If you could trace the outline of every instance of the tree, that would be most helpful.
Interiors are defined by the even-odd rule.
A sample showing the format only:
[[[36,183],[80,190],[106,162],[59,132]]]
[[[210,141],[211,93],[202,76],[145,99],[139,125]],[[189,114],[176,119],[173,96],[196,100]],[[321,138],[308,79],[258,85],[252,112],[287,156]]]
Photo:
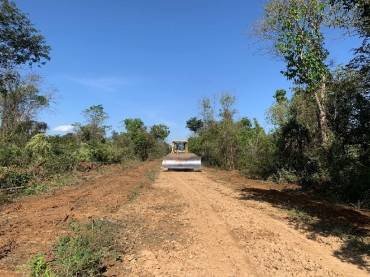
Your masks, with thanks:
[[[40,85],[42,78],[36,74],[30,74],[26,76],[22,76],[16,71],[16,67],[25,64],[31,67],[35,64],[39,66],[45,64],[50,58],[49,53],[51,49],[46,43],[44,38],[34,26],[27,16],[18,9],[13,1],[4,0],[0,0],[0,108],[1,130],[2,138],[12,139],[15,134],[27,133],[32,132],[30,129],[38,126],[35,118],[39,112],[49,106],[54,91],[45,94],[40,92]],[[30,124],[33,122],[37,124]]]
[[[12,77],[3,82],[4,85],[0,91],[0,117],[1,123],[0,128],[2,139],[12,140],[17,135],[34,134],[40,132],[44,132],[47,128],[47,124],[42,122],[37,121],[38,116],[41,112],[50,108],[50,104],[53,100],[56,89],[52,88],[47,91],[41,91],[42,78],[40,75],[34,74],[23,76],[15,72]]]
[[[333,73],[333,78],[328,85],[332,92],[328,96],[328,116],[331,129],[342,144],[349,145],[361,145],[366,148],[369,148],[370,142],[370,95],[364,93],[359,81],[358,80],[359,76],[353,71],[346,68],[340,67]]]
[[[285,98],[286,92],[284,89],[281,89],[276,91],[275,95],[272,97],[274,97],[276,101],[272,107],[270,107],[266,113],[268,122],[278,128],[282,126],[289,120],[289,116],[288,109],[290,103],[286,97]]]
[[[154,138],[155,139],[161,142],[162,142],[167,138],[170,133],[170,132],[169,128],[165,125],[164,124],[160,124],[158,125],[154,125],[150,127],[150,133]]]
[[[255,118],[253,121],[243,116],[240,120],[235,120],[236,108],[236,96],[231,92],[224,92],[212,98],[219,100],[212,105],[209,97],[203,97],[199,102],[201,114],[204,118],[209,118],[208,123],[200,129],[197,135],[189,138],[189,151],[201,156],[204,163],[227,170],[238,169],[250,177],[267,177],[271,174],[274,165],[274,161],[273,157],[275,149],[270,136],[266,134]],[[195,117],[188,121],[188,125],[199,122]],[[219,111],[217,119],[214,116],[214,109]]]
[[[328,69],[329,63],[327,59],[329,54],[328,50],[324,46],[324,36],[321,30],[329,24],[330,13],[327,12],[327,1],[321,0],[271,0],[265,6],[265,13],[263,19],[254,25],[252,29],[248,34],[253,37],[257,38],[257,41],[268,42],[267,49],[274,55],[283,59],[286,63],[286,70],[281,73],[299,86],[303,87],[305,92],[314,97],[317,107],[319,134],[323,143],[328,141],[325,95],[326,93],[326,81],[330,74]]]
[[[44,38],[34,26],[31,21],[27,17],[27,15],[21,12],[13,1],[4,0],[0,0],[0,67],[6,70],[11,69],[18,65],[27,64],[31,66],[35,64],[41,65],[45,64],[45,60],[50,60],[49,51],[52,49],[46,43]]]
[[[356,71],[359,77],[357,80],[366,93],[370,93],[370,17],[370,2],[363,0],[330,0],[331,4],[337,8],[333,25],[341,27],[345,32],[352,34],[353,32],[358,36],[363,39],[361,46],[354,48],[353,51],[355,56],[346,67]]]
[[[223,92],[220,97],[219,102],[221,106],[219,110],[219,115],[221,118],[218,128],[220,133],[218,139],[218,145],[223,162],[224,167],[228,170],[233,170],[235,167],[235,159],[237,147],[236,146],[236,134],[238,130],[233,122],[233,118],[236,113],[236,109],[233,107],[236,103],[236,96],[231,92]]]
[[[89,108],[84,110],[82,114],[87,122],[86,126],[79,123],[74,123],[73,125],[76,133],[80,136],[82,141],[95,143],[103,141],[106,135],[106,131],[112,127],[103,124],[110,117],[104,110],[103,106],[100,104],[98,105],[94,105]]]
[[[197,119],[197,117],[193,117],[186,121],[186,127],[196,134],[197,133],[198,133],[200,129],[204,126],[203,121],[201,119]]]
[[[140,159],[144,161],[148,159],[148,149],[151,147],[152,143],[149,133],[147,132],[147,128],[144,124],[144,123],[141,119],[137,118],[133,119],[129,118],[124,120],[124,124],[126,129],[130,136],[132,141],[134,142],[135,154],[139,155]]]
[[[207,97],[202,97],[198,102],[199,106],[200,114],[202,117],[202,121],[205,127],[206,126],[215,122],[215,108],[217,101],[218,96],[215,93],[211,102],[211,99]]]

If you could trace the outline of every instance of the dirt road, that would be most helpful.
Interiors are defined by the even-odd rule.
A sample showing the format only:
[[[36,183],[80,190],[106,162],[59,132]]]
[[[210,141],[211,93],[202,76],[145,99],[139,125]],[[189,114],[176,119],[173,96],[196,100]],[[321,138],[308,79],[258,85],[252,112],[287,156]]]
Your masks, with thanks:
[[[227,183],[222,184],[211,180],[208,172],[162,172],[153,187],[153,191],[144,196],[123,213],[127,217],[133,217],[140,218],[144,215],[150,218],[150,223],[146,227],[156,232],[155,226],[168,225],[169,232],[159,231],[158,235],[163,237],[163,241],[154,246],[147,242],[137,256],[131,257],[131,270],[132,276],[370,276],[364,265],[361,270],[358,265],[350,264],[336,257],[332,254],[341,247],[340,241],[333,238],[327,238],[321,243],[316,240],[308,239],[306,234],[296,230],[287,224],[285,213],[267,203],[253,200],[242,200],[240,191],[227,187]]]
[[[26,198],[6,206],[1,210],[0,225],[0,276],[23,276],[18,272],[14,271],[14,267],[23,263],[28,255],[51,249],[54,232],[64,228],[69,217],[81,220],[90,216],[104,217],[117,222],[122,222],[122,235],[118,242],[125,250],[121,262],[112,263],[107,266],[106,276],[289,276],[370,276],[370,260],[368,255],[353,252],[345,246],[345,241],[326,232],[308,228],[288,219],[288,211],[280,208],[277,204],[277,198],[296,206],[296,201],[309,207],[308,195],[295,194],[287,201],[288,194],[280,186],[243,179],[237,172],[229,173],[206,169],[202,172],[161,172],[155,181],[133,201],[127,202],[127,193],[139,184],[150,183],[150,171],[159,164],[151,162],[132,170],[111,172],[103,174],[90,181],[39,197]],[[320,210],[321,224],[329,213],[331,217],[345,222],[353,220],[359,230],[366,232],[370,226],[368,214],[348,209],[333,210],[327,211],[325,202],[315,201],[315,209]]]

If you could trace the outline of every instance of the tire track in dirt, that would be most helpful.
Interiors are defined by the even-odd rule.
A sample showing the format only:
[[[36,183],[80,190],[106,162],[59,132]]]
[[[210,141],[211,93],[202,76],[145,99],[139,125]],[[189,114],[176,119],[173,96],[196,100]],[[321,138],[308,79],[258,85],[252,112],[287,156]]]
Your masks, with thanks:
[[[368,272],[358,268],[354,265],[342,262],[333,256],[333,249],[306,238],[304,234],[288,226],[286,222],[276,219],[272,216],[280,211],[268,204],[251,200],[245,201],[240,200],[238,192],[208,178],[207,172],[162,172],[153,186],[153,191],[133,204],[129,211],[135,210],[139,213],[147,213],[148,208],[153,212],[153,207],[167,205],[182,206],[182,211],[176,214],[178,221],[189,223],[183,234],[185,243],[181,243],[174,238],[164,241],[162,247],[144,247],[135,265],[131,270],[132,276],[139,272],[138,276],[357,276],[369,276]],[[156,214],[151,211],[151,217],[155,218]],[[152,226],[154,231],[159,225],[157,221],[158,226]]]
[[[196,172],[194,173],[190,172],[186,177],[181,174],[175,174],[179,172],[167,172],[171,180],[171,184],[175,185],[177,190],[181,195],[185,202],[189,204],[186,214],[193,226],[192,235],[196,244],[195,247],[201,249],[202,257],[205,264],[207,264],[210,270],[210,276],[258,276],[256,269],[251,264],[245,252],[239,246],[233,238],[229,228],[223,219],[214,208],[214,204],[207,193],[209,189],[208,182],[201,178],[201,173]],[[204,190],[197,188],[199,185],[203,187]]]

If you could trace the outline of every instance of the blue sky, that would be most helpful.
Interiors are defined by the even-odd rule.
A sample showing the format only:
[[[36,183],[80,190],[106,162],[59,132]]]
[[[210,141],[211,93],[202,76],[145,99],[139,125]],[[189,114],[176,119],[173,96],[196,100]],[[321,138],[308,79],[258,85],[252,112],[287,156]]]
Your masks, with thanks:
[[[237,117],[257,118],[260,124],[268,128],[265,122],[265,112],[273,103],[273,95],[277,89],[288,89],[291,85],[280,73],[285,63],[273,61],[267,56],[255,56],[244,33],[262,14],[262,6],[259,0],[75,0],[14,0],[19,9],[28,14],[31,20],[52,48],[51,61],[41,68],[33,69],[45,77],[46,82],[58,88],[59,101],[55,107],[56,113],[44,115],[39,119],[48,123],[50,127],[49,134],[65,134],[68,128],[60,128],[76,122],[85,123],[81,112],[93,105],[101,104],[110,117],[107,123],[117,131],[125,131],[119,122],[127,118],[141,118],[148,127],[154,124],[166,124],[172,132],[167,140],[188,138],[190,132],[186,127],[186,121],[192,117],[199,116],[198,101],[203,96],[211,97],[216,93],[231,91],[237,95]],[[352,56],[350,49],[355,46],[354,40],[340,41],[329,40],[326,45],[337,63],[347,63]]]

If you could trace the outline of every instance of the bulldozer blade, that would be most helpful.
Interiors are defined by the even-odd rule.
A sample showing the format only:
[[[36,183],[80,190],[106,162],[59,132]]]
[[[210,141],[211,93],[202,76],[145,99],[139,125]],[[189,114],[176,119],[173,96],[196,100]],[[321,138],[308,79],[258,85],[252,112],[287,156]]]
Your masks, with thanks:
[[[202,168],[201,163],[201,158],[191,153],[171,153],[169,154],[163,158],[162,164],[161,168],[176,169],[200,169]]]

